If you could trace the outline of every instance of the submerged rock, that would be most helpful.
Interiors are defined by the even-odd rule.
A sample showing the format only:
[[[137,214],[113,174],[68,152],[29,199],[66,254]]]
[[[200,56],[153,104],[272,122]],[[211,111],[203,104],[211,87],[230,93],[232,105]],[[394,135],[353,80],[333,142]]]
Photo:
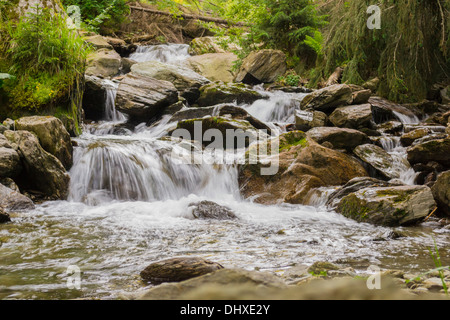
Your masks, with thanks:
[[[286,55],[280,50],[265,49],[251,52],[243,61],[239,71],[234,81],[250,84],[271,83],[276,81],[278,77],[284,75],[287,69],[286,60]]]
[[[347,105],[352,102],[352,92],[351,88],[347,85],[343,84],[337,84],[335,85],[329,86],[315,91],[304,97],[301,103],[300,108],[303,110],[308,109],[312,109],[325,112],[329,112],[333,111],[336,107]]]
[[[440,211],[445,214],[450,216],[450,171],[446,171],[438,175],[435,183],[432,188],[433,195],[438,205]]]
[[[409,225],[420,221],[426,217],[436,206],[432,193],[430,188],[423,186],[396,186],[390,187],[365,188],[349,194],[341,199],[336,208],[336,211],[351,219],[361,222],[366,222],[386,226],[392,226]]]
[[[166,282],[178,282],[201,276],[224,268],[220,264],[196,257],[181,257],[177,258],[173,258],[160,261],[151,264],[144,269],[140,274],[142,279],[154,284]]]
[[[121,82],[117,91],[116,100],[116,106],[117,110],[130,116],[130,121],[136,121],[140,123],[149,121],[153,117],[162,113],[164,109],[178,101],[178,92],[172,83],[147,77],[132,74],[128,74]]]
[[[246,103],[251,103],[257,100],[265,98],[262,94],[254,90],[250,87],[244,84],[232,83],[224,83],[219,81],[214,83],[208,84],[200,88],[200,96],[197,102],[197,104],[201,107],[211,106],[224,103],[231,103],[236,102],[237,104]]]
[[[189,204],[188,208],[190,209],[194,218],[199,219],[229,220],[236,219],[237,217],[231,209],[225,206],[222,206],[214,202],[210,201],[200,201],[202,202],[193,203]]]
[[[149,61],[135,64],[131,67],[131,70],[134,75],[146,77],[169,82],[173,84],[183,98],[185,98],[190,103],[194,103],[200,95],[200,88],[211,81],[188,68],[163,63],[156,61]]]
[[[16,121],[16,130],[24,130],[32,132],[38,137],[40,143],[44,150],[55,156],[55,157],[59,159],[66,169],[70,169],[73,163],[72,156],[73,150],[70,135],[65,128],[64,125],[60,119],[50,116],[32,116],[28,117],[22,117]]]

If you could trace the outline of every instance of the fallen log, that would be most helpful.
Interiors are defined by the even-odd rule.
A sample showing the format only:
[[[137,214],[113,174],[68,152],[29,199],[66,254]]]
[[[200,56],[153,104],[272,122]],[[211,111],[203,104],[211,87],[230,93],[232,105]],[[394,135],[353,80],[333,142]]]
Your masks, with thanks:
[[[208,22],[212,22],[220,24],[225,24],[239,26],[245,26],[247,25],[241,22],[230,22],[230,21],[218,18],[200,16],[188,14],[180,14],[179,16],[185,19],[190,19],[203,21]],[[146,8],[133,6],[130,6],[130,9],[133,10],[141,11],[153,14],[168,16],[173,16],[173,14],[166,12],[153,9]]]

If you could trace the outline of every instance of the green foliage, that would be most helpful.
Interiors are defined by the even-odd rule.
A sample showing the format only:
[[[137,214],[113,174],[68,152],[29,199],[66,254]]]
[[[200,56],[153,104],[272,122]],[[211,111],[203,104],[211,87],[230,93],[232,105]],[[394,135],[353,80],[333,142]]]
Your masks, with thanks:
[[[17,22],[11,21],[6,28],[9,39],[9,47],[6,52],[1,53],[9,63],[9,72],[16,77],[5,82],[3,87],[15,111],[24,110],[35,112],[56,104],[60,99],[71,95],[73,90],[84,74],[85,62],[88,50],[84,42],[75,31],[68,28],[64,17],[46,8],[44,9],[37,7]]]
[[[87,28],[94,31],[97,31],[102,28],[115,28],[126,19],[126,17],[129,13],[129,8],[127,4],[127,0],[62,0],[63,5],[67,8],[73,5],[80,7],[82,21]]]
[[[323,55],[318,59],[315,77],[312,82],[313,86],[321,80],[327,79],[338,66],[345,67],[342,82],[361,84],[377,75],[381,80],[377,94],[397,102],[414,102],[425,98],[428,90],[432,84],[450,78],[450,55],[448,49],[450,45],[450,32],[448,20],[450,7],[450,0],[431,0],[427,1],[397,0],[382,0],[377,3],[381,10],[381,29],[368,29],[367,20],[370,16],[367,12],[368,6],[375,3],[367,0],[356,0],[344,2],[334,0],[327,3],[323,10],[330,16],[330,23],[324,32]]]
[[[294,86],[298,86],[301,79],[301,76],[296,74],[295,72],[288,72],[286,75],[282,76],[281,76],[277,79],[277,83],[282,84],[280,85]]]

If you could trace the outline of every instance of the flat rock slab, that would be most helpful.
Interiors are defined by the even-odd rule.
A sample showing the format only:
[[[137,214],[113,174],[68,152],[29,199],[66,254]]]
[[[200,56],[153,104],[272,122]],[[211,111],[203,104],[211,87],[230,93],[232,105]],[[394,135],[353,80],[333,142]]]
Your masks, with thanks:
[[[220,264],[197,257],[178,257],[174,258],[168,259],[153,263],[146,267],[140,274],[143,280],[156,284],[166,282],[178,282],[201,276],[224,268]]]

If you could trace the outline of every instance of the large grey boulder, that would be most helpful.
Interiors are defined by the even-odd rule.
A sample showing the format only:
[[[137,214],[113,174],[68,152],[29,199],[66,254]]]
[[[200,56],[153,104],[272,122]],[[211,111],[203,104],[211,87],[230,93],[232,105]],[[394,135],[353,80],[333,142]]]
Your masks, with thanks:
[[[352,92],[351,88],[345,84],[338,84],[330,86],[315,91],[305,96],[300,105],[301,110],[311,109],[325,112],[329,112],[333,111],[336,107],[348,105],[353,101]]]
[[[224,103],[231,103],[236,102],[237,104],[246,103],[251,103],[257,100],[266,98],[265,96],[258,92],[252,89],[251,87],[241,83],[224,83],[220,81],[208,84],[200,88],[200,96],[197,102],[198,106],[203,107],[211,106]]]
[[[148,121],[153,117],[162,113],[164,109],[178,101],[178,91],[171,82],[159,80],[144,76],[129,74],[128,73],[121,82],[117,91],[116,98],[116,109],[130,116],[130,121],[135,121],[144,122]]]
[[[31,132],[19,130],[20,131],[5,131],[4,135],[20,153],[24,167],[24,171],[21,176],[21,180],[26,189],[37,190],[41,192],[50,199],[65,199],[68,194],[68,189],[70,178],[64,167],[56,157],[44,150],[41,146],[37,137]]]
[[[34,209],[34,203],[27,197],[1,184],[0,185],[0,211],[3,210],[7,212],[14,212],[30,210]]]
[[[156,61],[150,61],[134,64],[131,68],[132,74],[139,76],[147,77],[159,80],[167,81],[173,84],[183,98],[185,98],[190,104],[197,100],[200,94],[199,89],[204,85],[210,82],[208,79],[188,68],[184,67],[167,64]]]
[[[201,276],[224,268],[219,264],[202,258],[194,257],[179,257],[175,258],[167,259],[152,263],[143,270],[140,274],[143,280],[156,284],[166,282],[178,282]]]
[[[332,127],[317,127],[308,131],[307,134],[310,137],[315,141],[320,144],[327,142],[331,143],[334,149],[344,149],[348,151],[352,151],[356,147],[362,144],[366,144],[370,141],[367,135],[360,131],[353,129],[342,128]]]
[[[212,81],[222,81],[227,83],[233,81],[236,73],[232,70],[234,62],[238,59],[236,55],[232,53],[210,53],[191,57],[187,59],[183,62],[183,66],[193,70],[197,73]]]
[[[446,171],[438,175],[437,179],[435,183],[432,188],[432,192],[441,212],[445,214],[450,216],[450,171]]]
[[[335,210],[347,217],[360,222],[364,222],[386,226],[394,226],[409,225],[420,221],[429,215],[436,206],[431,189],[425,186],[395,186],[391,187],[365,188],[349,194],[341,199]]]
[[[432,141],[417,142],[420,140],[416,140],[415,144],[407,150],[407,157],[408,161],[412,164],[421,163],[427,163],[430,161],[435,161],[441,164],[446,167],[450,167],[450,138],[448,137],[442,139],[430,140]]]
[[[44,150],[55,156],[55,157],[59,159],[66,169],[70,169],[73,162],[72,158],[73,150],[70,135],[65,128],[61,120],[52,116],[31,116],[29,117],[23,117],[17,120],[16,121],[16,129],[33,132],[38,138],[40,143]]]
[[[257,51],[251,52],[243,61],[239,71],[236,76],[235,81],[249,84],[270,83],[277,81],[278,77],[284,75],[287,69],[286,60],[286,55],[280,50],[265,49]]]
[[[333,111],[329,118],[330,122],[337,127],[350,128],[355,129],[366,128],[371,127],[372,115],[371,104],[363,104],[361,105],[355,105],[340,107]]]

